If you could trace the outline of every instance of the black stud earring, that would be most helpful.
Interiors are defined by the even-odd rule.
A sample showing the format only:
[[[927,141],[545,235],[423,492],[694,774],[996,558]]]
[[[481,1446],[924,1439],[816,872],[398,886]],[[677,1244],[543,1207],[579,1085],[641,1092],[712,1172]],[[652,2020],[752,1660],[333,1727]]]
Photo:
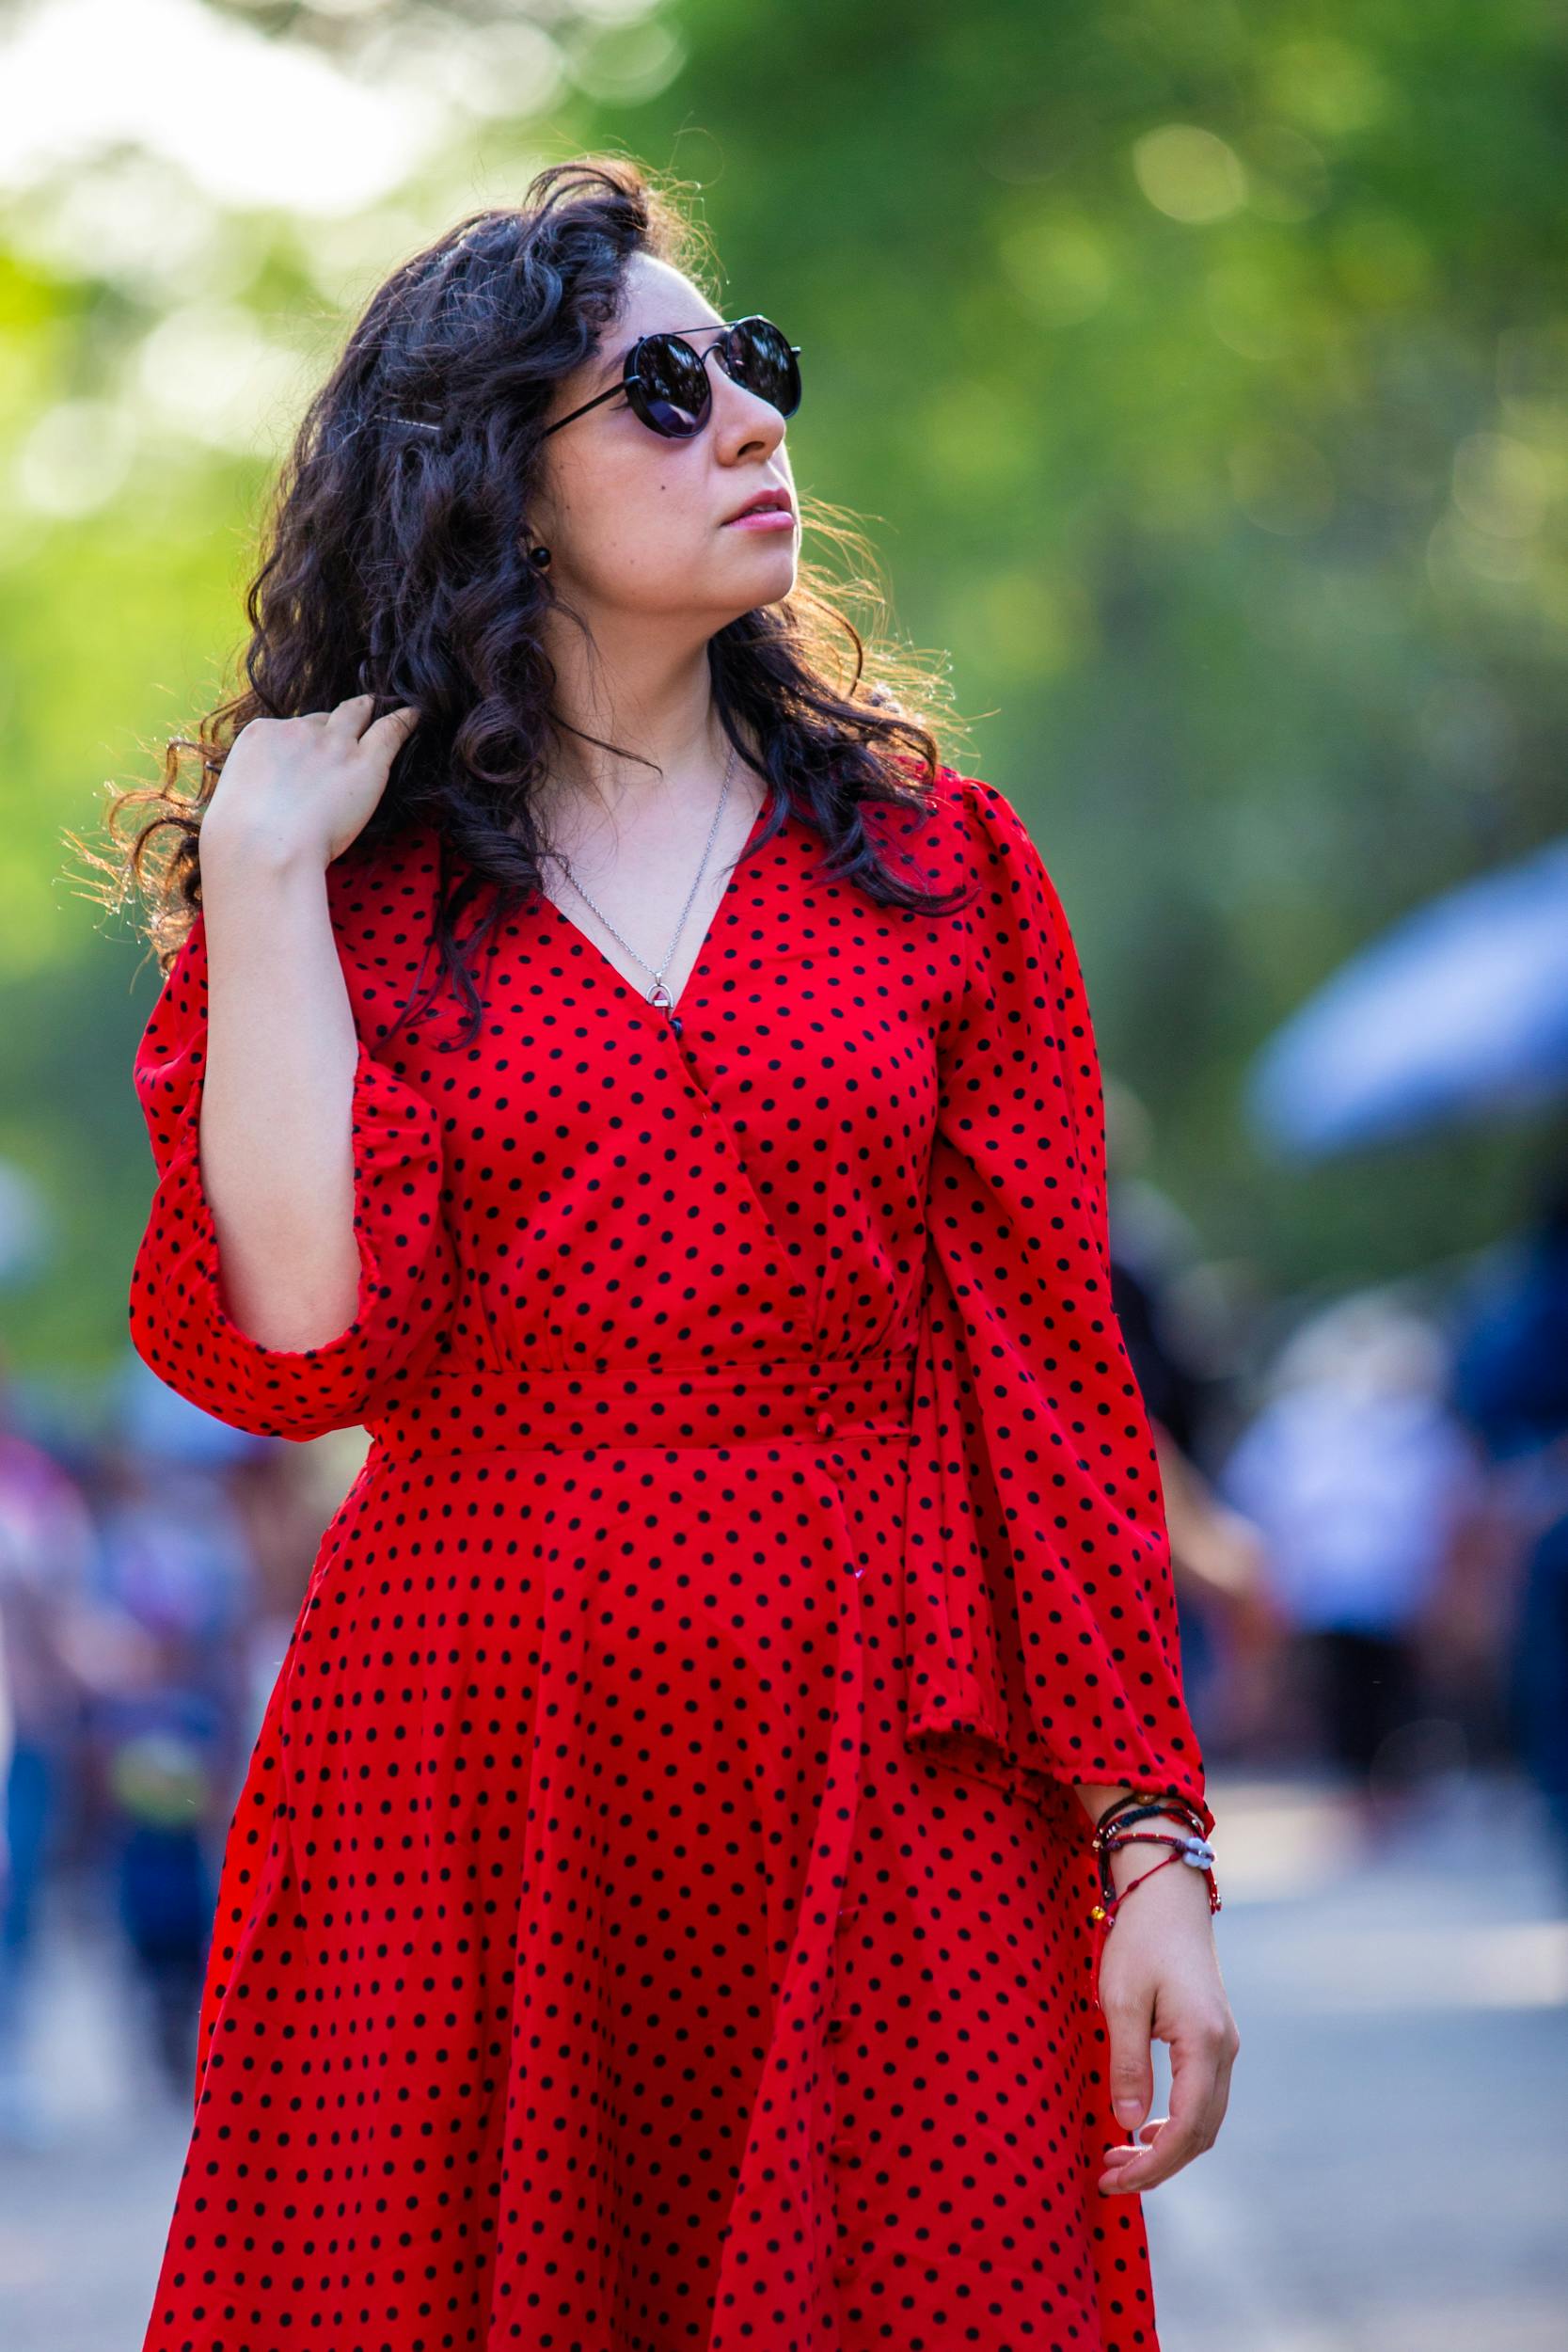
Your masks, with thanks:
[[[529,550],[530,561],[541,571],[548,568],[551,559],[551,552],[547,546],[538,545]]]

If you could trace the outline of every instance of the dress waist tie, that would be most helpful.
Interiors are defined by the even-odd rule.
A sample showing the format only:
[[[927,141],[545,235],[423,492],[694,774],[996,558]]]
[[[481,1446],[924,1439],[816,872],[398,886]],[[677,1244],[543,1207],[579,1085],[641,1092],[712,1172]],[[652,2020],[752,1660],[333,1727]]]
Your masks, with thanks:
[[[716,1360],[576,1370],[506,1367],[447,1359],[412,1392],[388,1403],[365,1426],[388,1457],[404,1464],[456,1454],[518,1451],[567,1452],[592,1447],[740,1446],[776,1442],[827,1446],[856,1436],[910,1435],[916,1356],[912,1348],[849,1359]]]

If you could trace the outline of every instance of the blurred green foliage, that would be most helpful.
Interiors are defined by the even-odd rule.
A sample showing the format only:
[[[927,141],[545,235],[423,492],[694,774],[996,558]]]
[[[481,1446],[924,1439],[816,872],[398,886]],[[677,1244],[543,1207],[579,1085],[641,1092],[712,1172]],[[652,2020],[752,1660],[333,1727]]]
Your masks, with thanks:
[[[11,814],[0,844],[0,947],[12,1008],[0,1046],[8,1111],[0,1145],[59,1199],[66,1256],[9,1307],[20,1352],[90,1359],[119,1344],[128,1258],[150,1179],[127,1066],[153,986],[132,941],[73,895],[62,829],[91,827],[100,778],[150,778],[161,739],[207,706],[238,638],[255,510],[301,397],[379,272],[461,208],[517,194],[538,162],[607,143],[700,184],[727,310],[767,309],[801,342],[807,396],[789,440],[802,488],[869,518],[905,638],[947,650],[957,704],[975,723],[958,759],[1018,801],[1054,871],[1079,938],[1107,1068],[1142,1096],[1155,1121],[1151,1168],[1221,1258],[1255,1260],[1265,1281],[1304,1286],[1448,1260],[1513,1221],[1534,1134],[1497,1122],[1309,1171],[1277,1171],[1238,1121],[1236,1086],[1250,1051],[1338,962],[1412,904],[1560,831],[1568,574],[1568,352],[1561,205],[1568,20],[1531,0],[1461,9],[1449,0],[1284,0],[1251,8],[1164,0],[1068,12],[1011,0],[904,8],[681,0],[649,14],[559,24],[564,80],[544,114],[492,115],[350,220],[208,206],[182,269],[62,258],[13,205],[0,267],[0,455],[8,474],[0,572],[0,726]],[[230,10],[336,52],[354,11]],[[219,389],[247,385],[250,421],[225,434]],[[377,9],[383,44],[423,18]],[[195,204],[166,160],[150,183]]]

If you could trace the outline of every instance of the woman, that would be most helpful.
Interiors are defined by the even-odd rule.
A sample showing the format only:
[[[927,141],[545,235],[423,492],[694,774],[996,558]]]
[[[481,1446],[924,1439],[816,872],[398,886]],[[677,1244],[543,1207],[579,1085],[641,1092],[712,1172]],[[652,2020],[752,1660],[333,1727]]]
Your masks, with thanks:
[[[136,1061],[160,1179],[131,1288],[135,1343],[164,1379],[228,1422],[294,1438],[364,1422],[372,1450],[324,1538],[230,1833],[200,2025],[196,2121],[145,2349],[444,2346],[797,2352],[835,2347],[1155,2345],[1140,2195],[1213,2140],[1236,2046],[1198,1870],[1159,1867],[1119,1914],[1097,1979],[1095,1817],[1130,1788],[1170,1801],[1155,1831],[1213,1825],[1182,1694],[1155,1455],[1109,1302],[1101,1091],[1083,980],[1052,882],[1007,799],[950,769],[885,688],[832,682],[828,606],[800,581],[785,421],[799,395],[794,346],[761,320],[729,326],[683,267],[680,215],[626,162],[585,160],[542,172],[520,208],[474,215],[379,290],[305,421],[251,609],[250,690],[202,734],[206,801],[159,800],[180,843],[161,880],[170,967]],[[1173,2044],[1173,2116],[1136,2131],[1152,2100],[1151,2033]],[[1118,1888],[1149,1867],[1132,1847],[1111,1857]],[[770,493],[783,521],[734,519]]]

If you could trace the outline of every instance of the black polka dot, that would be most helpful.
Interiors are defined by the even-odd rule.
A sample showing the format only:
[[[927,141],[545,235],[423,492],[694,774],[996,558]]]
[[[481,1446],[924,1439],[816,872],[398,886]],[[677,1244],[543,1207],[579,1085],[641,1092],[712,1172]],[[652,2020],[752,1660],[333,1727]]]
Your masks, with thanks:
[[[1158,2352],[1141,2202],[1096,2188],[1112,2140],[1088,1828],[1074,1780],[1180,1792],[1213,1825],[1183,1694],[1158,1462],[1110,1296],[1101,1081],[1085,987],[1060,901],[1021,818],[994,787],[942,771],[929,825],[881,805],[866,820],[935,882],[979,882],[970,907],[936,919],[816,874],[821,841],[796,817],[733,871],[672,1025],[547,899],[508,919],[485,970],[485,1025],[467,1048],[455,998],[392,1033],[422,968],[439,876],[430,831],[328,869],[329,902],[360,1041],[353,1098],[359,1298],[350,1327],[317,1350],[264,1349],[228,1311],[197,1144],[207,1005],[204,924],[198,920],[149,1020],[135,1067],[159,1178],[130,1287],[134,1343],[170,1385],[232,1426],[296,1439],[363,1422],[373,1443],[322,1541],[228,1836],[201,2015],[195,2120],[143,2352]]]

